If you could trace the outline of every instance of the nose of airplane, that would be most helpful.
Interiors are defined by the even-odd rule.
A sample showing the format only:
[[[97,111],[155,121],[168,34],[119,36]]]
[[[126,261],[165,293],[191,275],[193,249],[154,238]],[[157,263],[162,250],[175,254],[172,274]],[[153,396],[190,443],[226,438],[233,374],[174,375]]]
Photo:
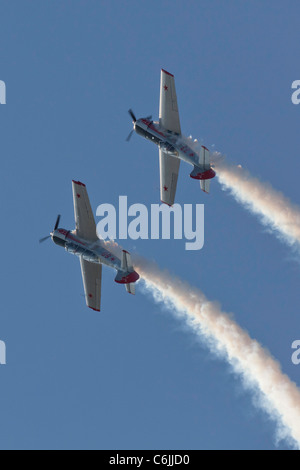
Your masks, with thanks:
[[[67,246],[66,245],[66,241],[65,236],[58,230],[56,230],[51,233],[51,234],[52,241],[57,245],[63,247]]]

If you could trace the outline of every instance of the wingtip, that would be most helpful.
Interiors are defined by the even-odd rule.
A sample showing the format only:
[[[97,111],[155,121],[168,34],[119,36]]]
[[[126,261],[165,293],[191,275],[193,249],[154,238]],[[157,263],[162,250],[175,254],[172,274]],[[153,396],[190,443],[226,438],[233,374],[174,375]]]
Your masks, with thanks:
[[[166,205],[171,208],[174,206],[169,204],[170,203],[164,202],[162,199],[161,202],[162,203]]]
[[[164,69],[161,69],[163,73],[164,73],[172,77],[173,77],[175,76]]]
[[[87,186],[83,183],[82,182],[73,180],[72,182],[77,185],[80,186],[85,187]]]
[[[101,310],[93,308],[94,307],[88,307],[92,310],[98,312],[102,311]]]

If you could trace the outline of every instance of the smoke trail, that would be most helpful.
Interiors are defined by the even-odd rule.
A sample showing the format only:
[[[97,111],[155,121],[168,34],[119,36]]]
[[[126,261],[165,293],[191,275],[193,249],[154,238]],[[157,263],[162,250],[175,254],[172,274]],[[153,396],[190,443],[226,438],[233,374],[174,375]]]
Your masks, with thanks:
[[[300,208],[295,205],[281,193],[273,189],[270,184],[261,182],[239,166],[235,166],[222,162],[216,165],[217,176],[223,189],[228,189],[235,199],[247,208],[252,213],[259,216],[262,223],[269,228],[282,240],[289,245],[296,247],[300,241]]]
[[[135,262],[138,271],[144,280],[146,288],[158,303],[162,303],[172,312],[185,319],[188,325],[205,340],[212,352],[219,354],[228,361],[236,373],[242,376],[244,386],[259,395],[259,406],[277,423],[277,439],[286,439],[290,446],[300,449],[300,391],[295,384],[281,371],[280,364],[274,360],[271,356],[258,342],[254,340],[240,327],[236,323],[231,316],[222,312],[218,303],[208,301],[202,293],[170,275],[166,272],[161,272],[158,267],[139,257]]]

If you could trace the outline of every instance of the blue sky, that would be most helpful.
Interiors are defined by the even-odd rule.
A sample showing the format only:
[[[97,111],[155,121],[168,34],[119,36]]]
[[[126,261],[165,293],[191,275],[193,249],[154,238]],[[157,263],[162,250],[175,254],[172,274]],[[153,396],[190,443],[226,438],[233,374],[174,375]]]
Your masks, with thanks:
[[[117,204],[119,195],[128,195],[128,203],[159,203],[158,149],[136,136],[128,143],[124,142],[132,126],[127,111],[132,106],[137,116],[158,115],[160,68],[164,68],[175,75],[182,130],[224,154],[299,203],[299,152],[298,127],[300,108],[291,103],[291,83],[299,77],[298,55],[300,7],[298,1],[154,1],[150,4],[138,1],[0,1],[0,77],[7,85],[7,105],[0,108],[1,137],[0,142],[2,181],[2,235],[0,339],[7,344],[7,367],[0,367],[0,448],[5,449],[25,448],[174,449],[275,449],[274,424],[253,406],[251,394],[243,391],[239,378],[232,375],[227,364],[212,357],[207,348],[180,323],[139,290],[135,299],[113,282],[114,272],[104,269],[101,315],[85,308],[79,262],[50,243],[39,246],[38,240],[52,229],[59,212],[64,228],[74,227],[71,180],[78,179],[87,184],[93,209],[103,202]],[[189,177],[190,166],[182,164],[176,201],[182,203],[205,203],[205,246],[200,252],[185,252],[184,241],[125,241],[125,248],[150,258],[204,292],[209,299],[220,301],[224,311],[233,312],[238,323],[270,350],[281,363],[284,371],[299,385],[300,368],[291,363],[291,343],[299,337],[299,263],[294,254],[269,233],[213,181],[211,195],[206,197]]]

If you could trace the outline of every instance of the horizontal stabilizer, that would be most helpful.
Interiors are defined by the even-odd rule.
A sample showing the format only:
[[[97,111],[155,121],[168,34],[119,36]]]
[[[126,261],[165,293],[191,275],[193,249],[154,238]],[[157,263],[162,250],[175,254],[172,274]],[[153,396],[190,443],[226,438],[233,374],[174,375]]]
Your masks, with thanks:
[[[200,183],[201,190],[208,194],[209,194],[210,190],[210,181],[212,180],[208,179],[206,180],[201,180]]]
[[[130,284],[126,284],[126,289],[129,294],[135,295],[135,284],[133,283],[128,283]]]
[[[203,170],[206,170],[210,168],[210,153],[208,149],[206,147],[202,146],[200,151],[199,162],[199,166],[203,168]]]
[[[127,251],[123,250],[123,254],[122,258],[121,269],[128,272],[133,270],[133,264],[131,258],[131,256]]]

